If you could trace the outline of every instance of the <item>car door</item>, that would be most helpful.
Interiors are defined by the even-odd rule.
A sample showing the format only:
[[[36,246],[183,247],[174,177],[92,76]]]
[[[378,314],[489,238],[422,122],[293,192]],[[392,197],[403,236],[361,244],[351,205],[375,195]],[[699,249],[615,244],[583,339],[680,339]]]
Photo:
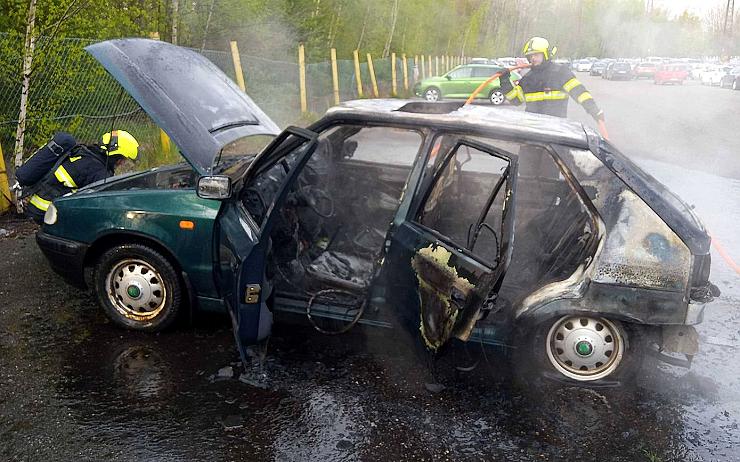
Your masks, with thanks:
[[[316,147],[316,133],[291,126],[272,141],[258,156],[247,169],[242,180],[235,185],[235,193],[223,204],[216,221],[215,238],[216,282],[231,317],[235,338],[242,360],[246,359],[245,348],[267,337],[271,333],[272,313],[268,303],[272,290],[269,280],[265,278],[266,257],[271,244],[269,236],[275,220],[274,212],[285,199],[289,186]]]
[[[395,308],[398,320],[413,336],[417,336],[429,350],[438,350],[454,337],[464,341],[468,339],[476,322],[495,307],[496,296],[510,260],[513,238],[515,182],[517,167],[517,156],[500,151],[482,142],[454,135],[441,135],[436,138],[428,155],[423,180],[419,183],[407,213],[398,217],[390,236],[389,249],[383,261],[382,272],[388,288],[389,305]]]
[[[443,95],[450,97],[465,97],[469,96],[470,92],[466,93],[467,88],[470,86],[469,80],[470,81],[472,70],[472,66],[463,66],[453,70],[447,74],[448,82],[444,84]]]
[[[491,66],[481,66],[473,68],[469,84],[465,90],[465,91],[468,96],[493,75],[503,69]],[[498,79],[496,79],[484,90],[479,93],[479,97],[487,98],[490,89],[499,87],[500,83]]]

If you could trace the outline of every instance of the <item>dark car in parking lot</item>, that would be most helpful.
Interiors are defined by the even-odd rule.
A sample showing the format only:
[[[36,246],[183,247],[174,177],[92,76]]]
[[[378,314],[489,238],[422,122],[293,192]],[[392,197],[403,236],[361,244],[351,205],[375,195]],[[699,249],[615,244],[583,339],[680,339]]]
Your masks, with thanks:
[[[611,62],[606,68],[603,73],[602,77],[608,80],[628,80],[632,79],[632,74],[631,65],[626,62]]]
[[[78,286],[91,288],[107,315],[119,326],[147,332],[165,329],[184,310],[214,310],[229,313],[239,353],[245,358],[246,347],[269,337],[274,320],[302,318],[324,333],[342,333],[358,323],[386,329],[387,334],[439,353],[454,340],[501,346],[543,374],[576,383],[611,383],[628,378],[647,351],[694,355],[697,324],[716,292],[710,282],[710,238],[690,207],[585,125],[564,119],[488,106],[396,100],[351,101],[334,108],[307,128],[289,127],[281,132],[265,113],[213,64],[196,52],[159,41],[124,38],[90,45],[87,49],[173,140],[187,163],[111,178],[52,201],[36,240],[56,272]],[[273,135],[272,141],[257,154],[241,148],[244,138],[257,135]]]
[[[589,72],[589,75],[594,76],[599,76],[603,74],[608,64],[608,62],[602,61],[598,61],[594,63],[593,64]]]
[[[720,88],[731,88],[734,90],[740,90],[740,66],[738,66],[733,68],[721,78],[720,83]]]

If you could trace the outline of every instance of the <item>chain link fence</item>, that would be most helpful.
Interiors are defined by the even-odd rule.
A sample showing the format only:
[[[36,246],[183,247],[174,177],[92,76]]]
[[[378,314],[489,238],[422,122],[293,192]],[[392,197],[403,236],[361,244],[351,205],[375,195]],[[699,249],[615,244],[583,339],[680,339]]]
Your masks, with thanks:
[[[29,90],[24,147],[24,158],[48,141],[55,131],[70,131],[81,143],[93,142],[113,127],[129,131],[140,141],[142,156],[136,167],[142,169],[179,160],[178,156],[163,148],[159,129],[139,106],[107,72],[83,49],[94,40],[71,38],[51,39],[40,37],[36,44]],[[240,57],[248,94],[281,126],[301,122],[301,112],[298,62],[278,61],[241,52]],[[7,165],[12,170],[21,96],[24,37],[18,34],[0,33],[0,141]],[[306,64],[306,91],[308,112],[320,115],[334,104],[331,61]],[[358,98],[354,60],[337,60],[340,101]],[[380,97],[391,97],[391,58],[372,59]],[[234,80],[235,70],[230,51],[198,50]],[[373,97],[369,65],[362,59],[360,70],[363,87],[363,97]],[[399,96],[409,96],[409,92],[404,90],[403,61],[397,57],[397,87]],[[409,89],[413,88],[413,59],[407,59]]]

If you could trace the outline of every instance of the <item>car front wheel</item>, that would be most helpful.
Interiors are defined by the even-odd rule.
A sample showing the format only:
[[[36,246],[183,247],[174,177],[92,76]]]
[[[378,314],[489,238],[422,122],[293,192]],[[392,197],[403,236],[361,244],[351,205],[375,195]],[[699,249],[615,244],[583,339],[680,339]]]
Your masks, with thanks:
[[[424,97],[427,101],[432,102],[436,102],[441,100],[441,93],[439,89],[435,87],[429,87],[424,93]]]
[[[491,92],[489,96],[489,101],[494,105],[499,106],[497,105],[502,105],[505,101],[506,100],[505,96],[501,90],[496,89]]]
[[[94,269],[93,277],[95,295],[108,317],[115,323],[122,327],[142,331],[153,332],[160,331],[170,326],[176,318],[181,304],[182,292],[182,284],[175,269],[167,258],[149,246],[137,244],[123,244],[111,248],[100,257]]]

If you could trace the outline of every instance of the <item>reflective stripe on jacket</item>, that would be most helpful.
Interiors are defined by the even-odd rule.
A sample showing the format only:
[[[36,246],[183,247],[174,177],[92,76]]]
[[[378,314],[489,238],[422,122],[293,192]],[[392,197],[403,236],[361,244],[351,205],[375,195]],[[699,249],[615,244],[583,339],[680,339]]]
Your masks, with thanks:
[[[501,88],[508,100],[516,106],[526,102],[526,111],[561,117],[567,117],[568,97],[574,98],[595,120],[601,113],[592,96],[581,83],[567,67],[547,61],[541,65],[535,66],[515,85],[511,84],[508,79],[502,79]]]

